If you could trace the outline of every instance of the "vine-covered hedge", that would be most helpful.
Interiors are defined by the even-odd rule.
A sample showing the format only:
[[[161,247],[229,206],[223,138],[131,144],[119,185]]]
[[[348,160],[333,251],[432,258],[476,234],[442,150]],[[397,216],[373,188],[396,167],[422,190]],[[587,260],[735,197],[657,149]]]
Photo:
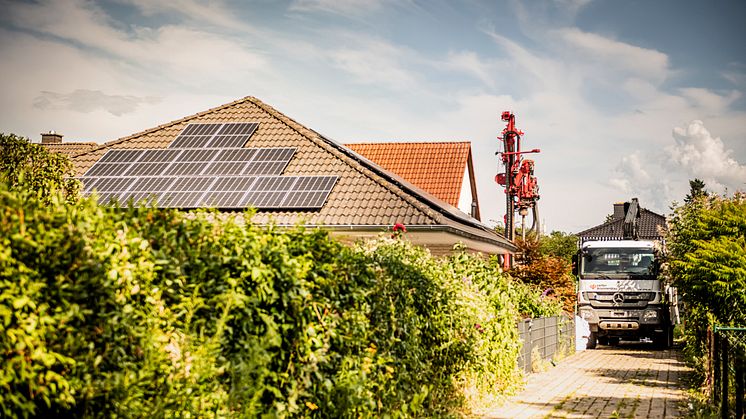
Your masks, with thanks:
[[[9,191],[6,183],[0,185],[0,417],[204,417],[307,416],[330,417],[427,416],[451,414],[490,394],[508,391],[518,383],[516,361],[519,345],[515,324],[519,310],[548,310],[532,291],[502,276],[497,262],[461,253],[440,260],[404,240],[384,238],[350,247],[342,246],[320,231],[253,226],[212,212],[185,213],[173,210],[148,208],[103,208],[86,199],[71,205],[62,195]]]

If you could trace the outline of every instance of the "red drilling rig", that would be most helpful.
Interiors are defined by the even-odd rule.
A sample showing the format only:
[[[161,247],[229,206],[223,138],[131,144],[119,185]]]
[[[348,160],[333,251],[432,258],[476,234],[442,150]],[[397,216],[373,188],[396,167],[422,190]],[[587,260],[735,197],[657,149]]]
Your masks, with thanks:
[[[522,218],[522,235],[525,240],[526,230],[525,220],[530,210],[532,214],[532,225],[530,230],[540,235],[540,226],[537,203],[539,197],[537,180],[534,174],[534,160],[522,159],[522,154],[539,153],[539,148],[528,151],[521,151],[521,137],[524,133],[515,127],[515,115],[509,111],[505,111],[500,118],[508,124],[502,132],[502,136],[498,137],[503,143],[503,151],[500,152],[505,171],[496,175],[495,181],[505,188],[506,200],[505,231],[505,237],[512,241],[515,236],[515,228],[514,215],[517,211]]]

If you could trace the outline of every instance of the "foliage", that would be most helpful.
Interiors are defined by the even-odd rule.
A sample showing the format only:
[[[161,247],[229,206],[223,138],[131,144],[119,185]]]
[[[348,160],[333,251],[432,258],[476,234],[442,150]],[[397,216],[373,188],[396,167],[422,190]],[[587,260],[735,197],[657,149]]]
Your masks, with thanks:
[[[62,193],[41,194],[11,188],[0,182],[0,408],[4,417],[257,417],[317,416],[321,417],[428,416],[450,414],[471,401],[467,388],[479,394],[508,391],[518,383],[516,360],[520,344],[515,326],[519,307],[531,305],[536,312],[549,313],[552,305],[537,299],[537,293],[502,274],[498,262],[463,253],[439,259],[401,239],[385,238],[344,248],[321,231],[281,230],[244,224],[251,214],[233,217],[211,212],[185,213],[169,209],[98,207],[92,198],[69,204]]]
[[[524,240],[518,239],[516,242],[521,252],[517,264],[509,273],[514,277],[538,290],[548,296],[544,298],[556,298],[562,308],[567,312],[573,312],[575,303],[575,280],[571,273],[571,258],[577,246],[575,236],[554,231],[551,236],[537,240],[531,236]]]
[[[709,195],[705,188],[706,187],[705,182],[697,178],[689,181],[690,189],[690,193],[685,196],[684,201],[687,204],[697,199],[709,196]]]
[[[578,237],[572,234],[565,233],[560,231],[553,231],[547,236],[541,236],[539,240],[539,251],[541,255],[555,257],[570,262],[572,258],[572,256],[576,254],[578,247]]]
[[[5,182],[11,190],[28,190],[33,191],[48,202],[53,191],[62,190],[68,200],[74,200],[77,196],[80,183],[70,177],[74,175],[72,164],[66,156],[58,153],[50,153],[41,145],[32,143],[27,139],[19,137],[13,134],[6,134],[0,133],[0,181]]]
[[[686,315],[688,352],[696,359],[705,353],[705,329],[713,323],[740,326],[746,325],[746,296],[743,292],[746,287],[746,195],[737,194],[731,198],[699,195],[683,206],[675,207],[669,223],[670,227],[667,239],[669,251],[669,271],[686,305]]]

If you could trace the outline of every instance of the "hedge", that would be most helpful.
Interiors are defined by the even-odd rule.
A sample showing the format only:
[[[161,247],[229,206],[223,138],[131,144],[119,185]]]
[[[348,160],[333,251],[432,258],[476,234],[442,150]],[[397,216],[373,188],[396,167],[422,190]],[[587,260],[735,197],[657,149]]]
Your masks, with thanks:
[[[0,407],[5,417],[318,417],[445,416],[463,411],[483,397],[512,390],[521,380],[515,364],[520,346],[515,325],[522,311],[552,311],[551,305],[536,299],[536,292],[503,276],[497,261],[457,252],[450,258],[436,258],[405,240],[384,238],[350,247],[337,243],[321,230],[285,229],[245,224],[251,213],[231,217],[208,211],[190,213],[145,207],[107,208],[88,198],[72,204],[60,194],[44,195],[11,190],[0,182]]]

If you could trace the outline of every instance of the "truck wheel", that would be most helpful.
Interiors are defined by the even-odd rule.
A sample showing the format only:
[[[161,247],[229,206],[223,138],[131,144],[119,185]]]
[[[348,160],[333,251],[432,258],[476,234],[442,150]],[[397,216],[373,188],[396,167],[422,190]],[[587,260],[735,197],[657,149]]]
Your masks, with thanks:
[[[598,341],[597,335],[595,332],[591,332],[589,337],[588,340],[586,348],[589,349],[595,349],[597,345],[597,341]]]
[[[597,340],[598,344],[606,346],[610,345],[609,344],[609,340],[608,336],[601,336],[597,338]]]
[[[670,327],[664,327],[662,332],[658,332],[654,333],[653,340],[654,346],[659,349],[669,349],[671,346],[669,337],[673,337],[670,332]]]

